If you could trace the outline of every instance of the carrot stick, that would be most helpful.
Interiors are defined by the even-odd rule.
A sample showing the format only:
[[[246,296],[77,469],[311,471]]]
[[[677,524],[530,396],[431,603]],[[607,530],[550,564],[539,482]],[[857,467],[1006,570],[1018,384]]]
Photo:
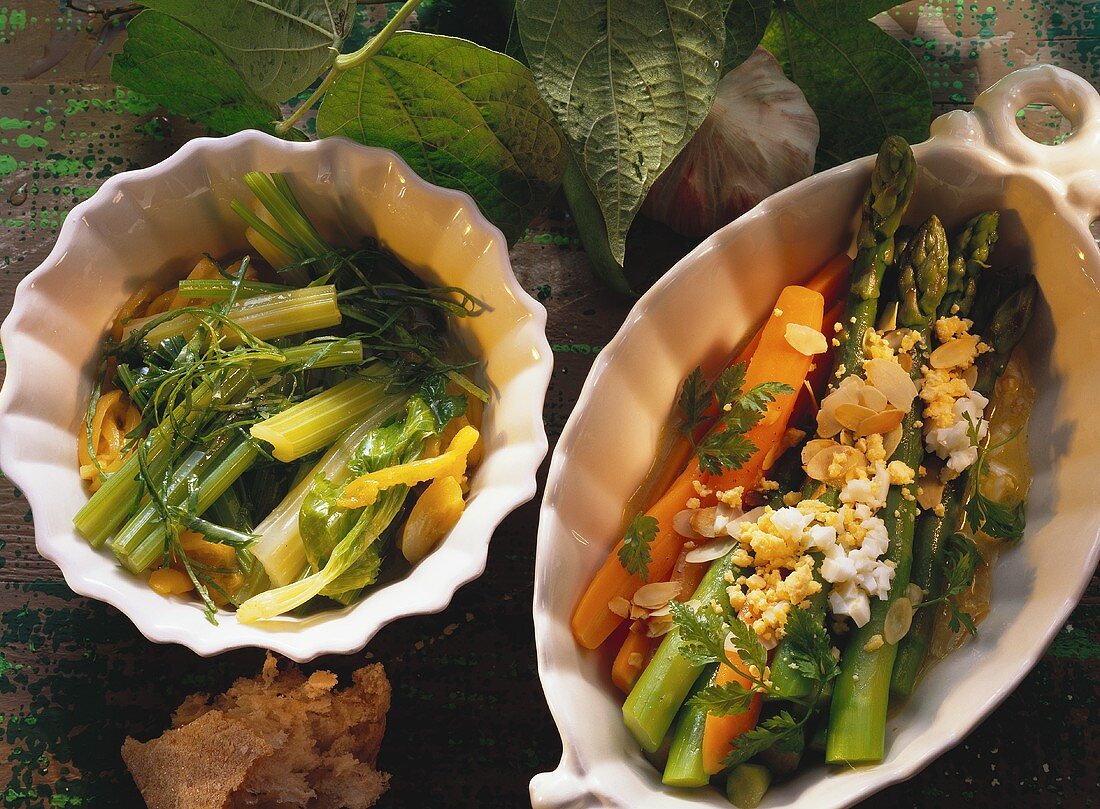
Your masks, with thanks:
[[[813,276],[805,283],[806,287],[820,293],[825,300],[827,305],[831,307],[846,296],[846,288],[850,280],[852,260],[847,254],[839,254],[822,265]]]
[[[759,449],[740,468],[726,471],[719,475],[702,474],[696,463],[691,462],[669,489],[646,513],[658,522],[657,535],[649,546],[648,581],[662,581],[667,579],[685,540],[673,530],[673,517],[685,507],[688,500],[697,496],[696,482],[712,490],[728,490],[740,485],[749,490],[758,483],[763,463],[772,447],[784,433],[793,410],[799,388],[803,385],[812,359],[798,352],[785,339],[787,324],[798,323],[816,329],[821,329],[824,304],[821,294],[796,285],[784,289],[762,333],[759,346],[747,368],[744,390],[767,381],[786,383],[795,393],[777,397],[762,421],[747,433],[747,438]],[[599,570],[578,604],[573,616],[572,628],[576,641],[585,648],[596,649],[623,620],[608,608],[608,602],[617,596],[630,600],[646,579],[623,568],[618,557],[621,540]],[[704,502],[714,504],[717,500],[713,493]]]
[[[723,770],[722,762],[731,752],[734,739],[755,727],[761,710],[762,698],[758,692],[753,698],[748,709],[744,713],[720,716],[707,714],[702,746],[703,771],[711,776]],[[752,681],[737,670],[743,666],[736,652],[730,651],[731,661],[737,665],[738,669],[733,668],[725,663],[721,664],[715,676],[714,685],[722,685],[734,681],[747,688],[753,687]]]
[[[611,673],[613,684],[624,693],[629,693],[652,653],[656,649],[657,639],[650,638],[643,632],[632,631],[628,632],[613,662]]]
[[[661,638],[651,638],[640,632],[631,631],[625,638],[612,666],[612,682],[625,693],[629,693],[637,679],[652,658]],[[678,598],[682,600],[694,593],[709,565],[708,563],[691,563],[683,561],[681,554],[670,580],[682,584]]]
[[[824,321],[823,331],[829,340],[834,335],[833,326],[843,315],[845,288],[850,276],[851,260],[846,254],[840,254],[827,262],[819,268],[805,286],[822,294],[827,306],[831,307]],[[656,478],[650,485],[650,492],[665,491],[690,459],[693,443],[684,437],[678,436],[669,450]],[[726,367],[750,361],[760,341],[763,331],[762,325]],[[694,443],[698,442],[710,428],[717,417],[717,407],[713,405],[706,410],[694,437]],[[826,379],[833,363],[825,357],[816,357],[817,373],[811,377],[816,392],[824,388],[815,379]]]

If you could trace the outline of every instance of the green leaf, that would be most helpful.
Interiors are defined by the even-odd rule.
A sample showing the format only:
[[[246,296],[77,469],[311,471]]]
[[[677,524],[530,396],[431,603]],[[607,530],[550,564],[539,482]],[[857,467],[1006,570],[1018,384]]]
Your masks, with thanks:
[[[757,727],[742,734],[734,740],[732,752],[722,761],[723,767],[733,767],[745,762],[775,745],[792,734],[797,733],[801,725],[786,710],[763,721]]]
[[[748,710],[756,693],[755,689],[747,688],[738,682],[733,681],[720,685],[710,686],[700,690],[689,700],[689,704],[696,707],[705,709],[707,713],[718,716],[740,714]]]
[[[726,40],[723,61],[723,73],[733,69],[746,59],[760,43],[767,28],[772,14],[773,0],[730,0],[725,18]]]
[[[678,401],[679,408],[683,420],[679,427],[680,432],[686,436],[691,437],[701,421],[704,413],[712,398],[708,393],[700,366],[698,366],[685,378]]]
[[[741,396],[741,388],[744,382],[747,369],[747,362],[741,362],[727,368],[723,371],[715,382],[713,388],[713,394],[720,408],[731,403]]]
[[[527,69],[511,58],[461,39],[405,31],[396,33],[376,56],[359,66],[340,73],[321,104],[316,120],[319,136],[342,135],[362,143],[396,150],[424,180],[470,193],[484,213],[512,242],[522,235],[532,216],[542,208],[560,183],[567,156],[549,110],[540,97]]]
[[[632,521],[624,536],[623,543],[618,552],[618,557],[623,568],[632,574],[641,575],[644,580],[648,580],[648,566],[651,560],[650,547],[657,534],[659,527],[657,519],[648,515],[639,513]]]
[[[653,182],[687,143],[710,111],[719,77],[725,41],[723,18],[726,4],[720,0],[642,0],[630,3],[593,3],[588,0],[527,0],[517,5],[516,12],[521,41],[535,80],[558,120],[604,215],[612,257],[621,265],[625,256],[625,240],[630,226]]]
[[[832,644],[824,626],[824,616],[822,612],[792,608],[789,612],[784,626],[785,632],[785,642],[789,647],[790,662],[801,674],[814,682],[823,684],[839,675],[839,666],[832,654]]]
[[[669,606],[678,635],[678,653],[694,665],[702,665],[726,661],[726,654],[724,646],[727,632],[725,621],[705,605],[694,611],[684,603],[672,601]]]
[[[744,465],[758,450],[757,446],[745,436],[743,431],[734,429],[711,432],[698,445],[697,457],[699,468],[705,473],[717,475],[728,469],[737,469]]]
[[[854,9],[845,0],[795,0],[778,6],[762,44],[777,57],[792,80],[799,85],[818,118],[821,131],[817,157],[818,168],[828,167],[877,151],[885,136],[896,133],[915,143],[927,137],[931,113],[931,91],[924,71],[908,49],[865,18],[882,4],[863,2]]]
[[[214,42],[248,85],[262,98],[275,103],[283,102],[309,87],[332,62],[339,51],[354,19],[356,0],[220,0],[145,0],[142,5],[170,16],[187,25]]]
[[[226,134],[250,128],[271,132],[279,111],[276,106],[257,95],[213,43],[191,28],[160,12],[146,9],[128,23],[126,44],[113,61],[112,79],[140,93],[171,112],[198,121],[217,133]]]
[[[754,630],[747,624],[738,618],[734,618],[728,623],[729,639],[745,667],[755,666],[762,673],[767,665],[767,651],[763,646]]]

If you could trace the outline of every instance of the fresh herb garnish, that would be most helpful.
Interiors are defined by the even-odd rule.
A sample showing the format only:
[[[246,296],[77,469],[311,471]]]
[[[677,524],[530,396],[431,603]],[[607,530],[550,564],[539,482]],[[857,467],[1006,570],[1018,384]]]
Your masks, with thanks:
[[[700,689],[689,702],[716,715],[737,714],[746,711],[757,693],[786,698],[772,686],[767,669],[767,653],[753,629],[727,608],[718,613],[713,604],[704,604],[693,610],[689,605],[673,601],[670,606],[679,641],[679,653],[697,666],[718,662],[731,666],[751,684],[747,687],[736,682]],[[821,613],[792,608],[787,616],[785,642],[790,646],[792,663],[813,684],[809,698],[792,700],[801,706],[801,719],[785,711],[764,721],[755,729],[737,738],[730,754],[723,762],[723,766],[734,766],[800,733],[819,703],[828,683],[840,674]],[[736,658],[729,655],[728,648],[736,652]]]
[[[624,535],[623,542],[618,552],[618,557],[623,568],[628,572],[635,575],[640,575],[644,580],[648,580],[648,566],[651,561],[650,546],[656,537],[659,526],[657,519],[648,515],[639,513],[632,521]]]
[[[710,474],[721,474],[724,470],[740,468],[759,448],[745,434],[762,420],[769,404],[775,401],[778,396],[792,393],[793,389],[786,384],[775,382],[760,383],[747,391],[742,391],[746,370],[746,363],[739,363],[723,372],[702,399],[704,410],[712,404],[717,406],[719,414],[718,424],[696,447],[699,469]],[[692,381],[693,389],[698,382]],[[685,391],[688,384],[685,380]]]
[[[970,635],[976,635],[977,629],[973,616],[959,607],[955,599],[973,587],[977,568],[984,563],[976,545],[970,538],[960,533],[954,533],[947,538],[944,550],[944,565],[946,573],[946,580],[943,594],[936,598],[923,601],[917,605],[917,610],[939,604],[946,603],[950,613],[949,626],[952,631],[957,632],[964,628]]]
[[[694,432],[701,423],[707,408],[712,400],[712,394],[707,388],[701,367],[697,366],[685,379],[681,388],[678,404],[682,418],[679,428],[679,432],[694,442]]]
[[[1018,429],[994,446],[983,445],[979,439],[978,426],[966,413],[965,418],[968,424],[968,434],[973,445],[978,448],[977,458],[969,471],[968,490],[966,494],[966,515],[969,526],[975,533],[979,531],[994,539],[1009,541],[1019,540],[1023,535],[1026,525],[1026,502],[1022,500],[1011,506],[1000,503],[984,495],[981,490],[981,481],[989,453],[1006,445],[1018,435],[1022,427]]]

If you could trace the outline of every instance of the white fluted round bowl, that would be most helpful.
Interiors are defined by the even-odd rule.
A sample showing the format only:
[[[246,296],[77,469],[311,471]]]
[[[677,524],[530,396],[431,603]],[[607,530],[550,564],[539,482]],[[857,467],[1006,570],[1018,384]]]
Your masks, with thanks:
[[[290,143],[253,131],[227,137],[194,139],[170,158],[150,168],[118,174],[70,212],[47,259],[18,285],[13,307],[0,330],[8,371],[0,398],[0,466],[32,505],[37,550],[60,567],[68,584],[75,592],[115,605],[152,641],[180,643],[205,656],[240,647],[265,647],[301,662],[325,653],[345,653],[361,649],[380,628],[400,617],[445,609],[457,589],[484,572],[490,537],[501,519],[536,493],[535,472],[548,449],[541,411],[553,360],[545,335],[545,310],[520,287],[511,269],[505,241],[466,194],[436,187],[421,179],[394,153],[335,138],[312,143]],[[144,582],[121,569],[108,549],[95,550],[74,532],[71,519],[87,498],[76,469],[76,442],[101,342],[118,306],[147,279],[180,277],[205,251],[216,256],[247,248],[240,219],[228,207],[231,200],[252,198],[241,178],[250,171],[285,172],[304,206],[324,234],[336,243],[352,244],[364,236],[375,237],[429,284],[463,286],[484,304],[484,312],[456,324],[463,343],[480,364],[479,383],[492,393],[483,422],[484,460],[472,477],[466,513],[437,549],[397,581],[369,589],[356,604],[310,617],[242,625],[230,611],[219,614],[219,626],[210,625],[194,602],[157,595]]]
[[[1034,474],[1026,534],[1020,545],[1003,554],[994,572],[991,610],[975,639],[931,669],[908,701],[888,719],[886,759],[878,766],[847,769],[808,767],[767,794],[762,808],[836,809],[913,775],[959,741],[1017,685],[1041,655],[1087,586],[1100,554],[1100,512],[1094,488],[1100,453],[1100,253],[1088,227],[1100,214],[1100,96],[1086,81],[1063,70],[1045,66],[1017,71],[978,97],[973,112],[953,111],[934,122],[931,139],[914,147],[920,177],[908,220],[918,224],[934,211],[949,228],[983,209],[1003,211],[994,262],[1033,269],[1043,296],[1024,344],[1039,391],[1029,430]],[[539,672],[551,712],[562,735],[564,752],[560,767],[531,781],[534,809],[683,809],[730,806],[716,790],[675,790],[664,786],[623,725],[620,696],[609,680],[609,653],[582,651],[571,637],[569,619],[579,596],[618,538],[623,506],[645,476],[683,377],[698,363],[727,356],[769,311],[783,286],[804,281],[814,268],[848,247],[874,158],[868,157],[820,174],[775,195],[701,244],[643,296],[594,365],[553,455],[542,507],[537,553],[534,610]],[[1074,126],[1074,134],[1059,146],[1043,146],[1022,135],[1015,114],[1034,101],[1054,104]]]

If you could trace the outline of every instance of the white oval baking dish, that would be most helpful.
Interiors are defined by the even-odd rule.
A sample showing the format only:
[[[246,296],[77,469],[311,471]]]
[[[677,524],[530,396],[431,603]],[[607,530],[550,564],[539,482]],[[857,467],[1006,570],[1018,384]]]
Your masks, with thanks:
[[[770,791],[761,806],[821,809],[847,806],[890,784],[911,776],[960,740],[1014,688],[1040,657],[1085,588],[1096,566],[1100,544],[1100,513],[1093,484],[1100,459],[1100,255],[1088,227],[1100,213],[1100,96],[1086,81],[1063,70],[1043,65],[1013,73],[977,98],[972,112],[954,111],[934,121],[931,139],[914,147],[920,175],[909,219],[917,224],[934,211],[950,226],[979,211],[995,207],[1003,212],[995,261],[1034,269],[1043,298],[1025,343],[1040,393],[1029,428],[1035,475],[1023,544],[1005,553],[995,569],[992,609],[977,638],[930,670],[909,702],[889,716],[886,760],[880,765],[849,770],[812,768]],[[662,786],[659,774],[643,757],[621,721],[621,697],[610,683],[608,652],[585,652],[572,641],[568,619],[581,592],[616,540],[624,504],[646,474],[682,378],[698,362],[726,356],[765,315],[784,285],[801,281],[825,260],[847,248],[873,160],[871,156],[816,175],[770,198],[704,242],[643,296],[596,362],[554,453],[542,507],[537,553],[534,610],[539,672],[550,708],[564,741],[560,768],[532,779],[531,794],[534,809],[730,807],[718,791],[677,791]],[[1039,145],[1017,127],[1016,112],[1036,101],[1055,105],[1074,126],[1073,135],[1057,146]]]
[[[465,194],[433,186],[417,177],[396,154],[334,138],[312,143],[290,143],[253,131],[222,138],[198,138],[156,166],[115,176],[69,214],[49,257],[19,284],[13,308],[0,330],[7,361],[7,376],[0,397],[0,466],[31,503],[38,552],[58,565],[72,590],[119,607],[151,641],[180,643],[205,656],[244,646],[265,647],[302,662],[323,653],[347,653],[361,648],[384,625],[402,616],[443,610],[459,587],[483,573],[491,534],[502,519],[536,492],[535,473],[548,448],[541,410],[553,363],[545,332],[545,310],[521,288],[511,270],[505,240]],[[161,597],[118,565],[109,550],[95,551],[72,530],[71,518],[87,497],[76,472],[75,447],[101,339],[118,306],[146,279],[186,271],[203,252],[219,255],[246,248],[242,225],[228,202],[252,197],[240,178],[251,170],[287,173],[299,197],[328,239],[348,244],[373,235],[430,284],[463,286],[484,304],[484,313],[459,323],[461,338],[480,363],[480,383],[492,392],[483,427],[484,461],[472,477],[469,504],[457,526],[433,553],[399,580],[373,588],[353,606],[308,617],[242,625],[226,611],[212,627],[194,602]]]

